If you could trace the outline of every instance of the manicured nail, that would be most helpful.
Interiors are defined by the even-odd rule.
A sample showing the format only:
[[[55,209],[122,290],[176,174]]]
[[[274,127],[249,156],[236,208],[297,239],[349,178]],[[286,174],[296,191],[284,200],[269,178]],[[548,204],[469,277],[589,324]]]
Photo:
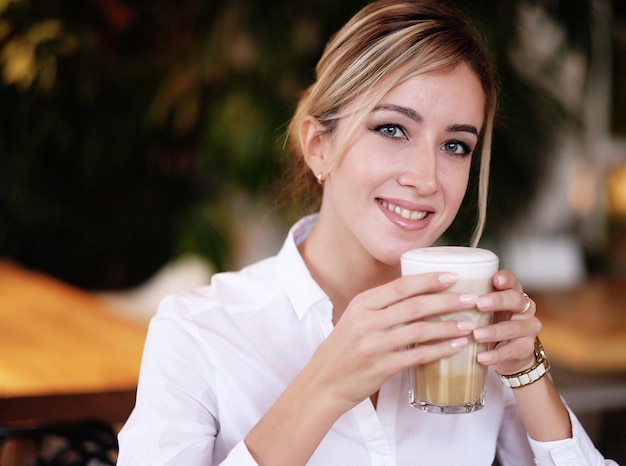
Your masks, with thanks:
[[[479,296],[475,294],[462,294],[459,296],[459,300],[462,304],[469,305],[476,305],[479,299]]]
[[[488,337],[488,332],[486,329],[482,328],[475,328],[473,332],[474,339],[478,341],[485,339]]]
[[[488,309],[493,306],[494,302],[492,297],[488,296],[482,296],[478,299],[477,306],[478,308],[483,309]]]
[[[477,356],[477,361],[481,363],[488,363],[492,361],[492,356],[487,353],[479,353]]]
[[[469,340],[465,337],[462,337],[451,340],[450,343],[451,348],[456,349],[461,348],[467,345]]]
[[[438,279],[441,284],[447,284],[445,285],[457,283],[458,279],[458,274],[449,272],[448,272],[440,274],[438,278]]]
[[[459,330],[464,331],[468,331],[473,330],[475,329],[477,325],[475,322],[471,321],[457,321],[456,325]]]

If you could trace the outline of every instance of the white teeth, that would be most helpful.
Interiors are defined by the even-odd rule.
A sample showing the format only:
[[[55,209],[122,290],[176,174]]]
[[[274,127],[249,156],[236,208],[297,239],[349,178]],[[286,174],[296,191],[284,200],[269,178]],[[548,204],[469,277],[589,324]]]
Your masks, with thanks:
[[[406,209],[400,207],[389,203],[383,200],[382,205],[388,210],[402,216],[403,218],[413,220],[420,220],[426,217],[427,212],[419,211],[413,211]]]

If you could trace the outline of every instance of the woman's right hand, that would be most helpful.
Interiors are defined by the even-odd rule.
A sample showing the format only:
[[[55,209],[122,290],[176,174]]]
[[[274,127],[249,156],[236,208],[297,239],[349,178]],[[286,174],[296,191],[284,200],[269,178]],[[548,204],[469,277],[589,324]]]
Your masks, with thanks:
[[[376,392],[394,374],[415,364],[425,363],[452,355],[467,344],[467,337],[475,327],[474,322],[428,322],[421,320],[428,316],[474,308],[479,296],[454,293],[437,293],[455,284],[457,277],[448,273],[405,276],[360,294],[350,302],[327,339],[320,345],[308,363],[284,391],[270,409],[245,438],[246,447],[259,465],[304,465],[332,426],[340,416]]]
[[[413,365],[425,363],[447,357],[455,353],[468,343],[467,337],[477,325],[470,321],[459,321],[427,322],[424,318],[439,314],[475,308],[478,299],[477,295],[453,293],[438,293],[453,285],[458,280],[454,273],[429,273],[420,275],[408,275],[357,295],[347,307],[329,336],[319,347],[301,375],[307,374],[308,383],[327,393],[335,403],[343,403],[342,410],[347,411],[377,391],[394,374]]]

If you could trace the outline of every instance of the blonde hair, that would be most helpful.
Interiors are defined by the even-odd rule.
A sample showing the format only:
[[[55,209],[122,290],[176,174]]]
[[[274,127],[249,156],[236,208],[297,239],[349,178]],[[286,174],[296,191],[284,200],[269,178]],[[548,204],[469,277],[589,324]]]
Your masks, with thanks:
[[[479,78],[485,92],[485,121],[481,133],[477,223],[472,238],[472,244],[477,245],[485,225],[492,133],[496,106],[497,90],[492,65],[480,43],[478,34],[471,22],[462,13],[435,0],[380,0],[366,6],[332,37],[316,67],[316,80],[303,94],[289,126],[288,135],[290,153],[295,173],[293,188],[301,194],[310,189],[318,199],[321,195],[321,189],[307,167],[299,138],[299,128],[304,118],[311,114],[324,125],[326,132],[333,132],[337,119],[344,117],[342,109],[366,95],[367,99],[359,105],[358,114],[351,117],[351,126],[346,138],[340,142],[335,159],[336,164],[357,128],[367,115],[390,90],[412,76],[456,66],[460,62],[467,63]]]

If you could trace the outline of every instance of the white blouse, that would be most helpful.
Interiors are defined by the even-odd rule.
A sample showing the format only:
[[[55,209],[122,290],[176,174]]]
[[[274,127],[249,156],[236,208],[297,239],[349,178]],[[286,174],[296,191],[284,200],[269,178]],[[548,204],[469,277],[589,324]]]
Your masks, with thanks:
[[[332,303],[312,278],[296,247],[309,234],[316,217],[304,218],[294,226],[279,254],[236,272],[215,274],[210,285],[164,298],[151,323],[145,345],[135,408],[119,435],[119,466],[195,465],[256,465],[242,440],[311,357],[318,346],[332,331]],[[496,452],[501,465],[594,465],[617,464],[603,459],[572,413],[573,439],[541,443],[528,438],[524,430],[512,394],[502,386],[494,372],[490,371],[485,408],[472,414],[447,415],[423,413],[408,404],[408,379],[405,373],[398,374],[381,388],[376,409],[368,399],[340,417],[318,447],[308,464],[323,466],[346,465],[428,465],[492,465]]]

